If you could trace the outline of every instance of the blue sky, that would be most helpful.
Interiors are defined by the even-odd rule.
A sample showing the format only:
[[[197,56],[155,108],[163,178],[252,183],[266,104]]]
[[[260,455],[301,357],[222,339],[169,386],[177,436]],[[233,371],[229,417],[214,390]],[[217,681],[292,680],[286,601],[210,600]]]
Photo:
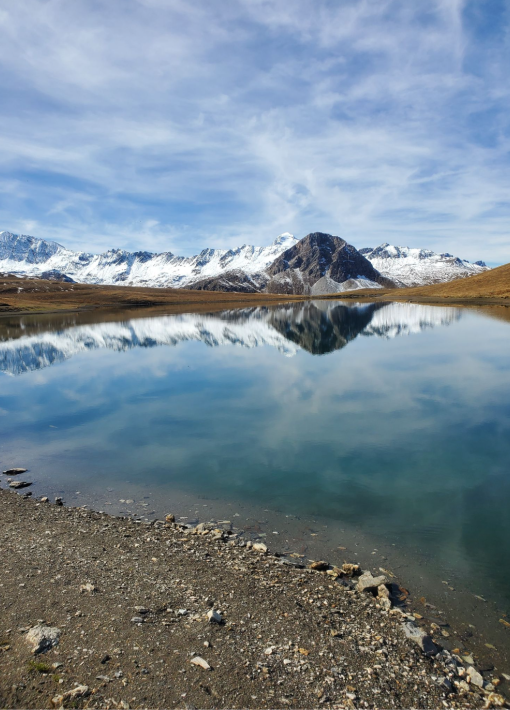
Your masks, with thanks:
[[[0,228],[56,240],[72,248],[100,251],[113,246],[190,254],[204,248],[270,243],[280,232],[289,231],[300,237],[317,230],[339,235],[359,247],[388,242],[452,252],[464,258],[499,263],[510,261],[510,5],[502,0],[226,0],[219,2],[196,0],[23,0],[0,8],[0,92]]]

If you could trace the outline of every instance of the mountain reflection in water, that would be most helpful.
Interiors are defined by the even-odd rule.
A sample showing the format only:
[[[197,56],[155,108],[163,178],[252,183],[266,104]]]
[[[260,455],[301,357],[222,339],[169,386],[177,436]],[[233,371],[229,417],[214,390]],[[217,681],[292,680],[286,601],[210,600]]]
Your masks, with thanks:
[[[461,309],[394,303],[351,304],[326,301],[317,301],[273,307],[259,307],[225,311],[214,314],[182,314],[79,325],[68,316],[61,318],[62,322],[51,320],[45,325],[26,316],[0,323],[0,371],[12,375],[39,370],[64,361],[77,354],[96,349],[108,349],[118,351],[141,347],[174,346],[185,341],[197,340],[211,347],[231,345],[253,348],[269,345],[290,358],[301,349],[315,355],[323,355],[340,349],[360,335],[388,338],[419,332],[427,328],[448,325],[461,317]]]

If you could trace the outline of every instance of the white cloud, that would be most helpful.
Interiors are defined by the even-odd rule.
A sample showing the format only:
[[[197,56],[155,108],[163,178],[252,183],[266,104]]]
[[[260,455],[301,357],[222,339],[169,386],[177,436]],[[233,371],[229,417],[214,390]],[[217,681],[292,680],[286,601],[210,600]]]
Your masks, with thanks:
[[[243,241],[267,243],[285,229],[301,236],[316,229],[340,234],[360,247],[390,241],[454,252],[465,258],[510,261],[508,127],[509,94],[500,77],[507,49],[503,41],[492,42],[490,61],[482,52],[484,40],[468,22],[461,0],[438,0],[434,3],[363,0],[341,3],[271,0],[246,0],[226,3],[132,0],[122,4],[28,0],[11,6],[0,15],[3,109],[0,127],[0,227],[15,230],[28,222],[37,227],[36,236],[57,238],[68,246],[96,250],[116,246],[191,253],[205,246],[231,246]]]

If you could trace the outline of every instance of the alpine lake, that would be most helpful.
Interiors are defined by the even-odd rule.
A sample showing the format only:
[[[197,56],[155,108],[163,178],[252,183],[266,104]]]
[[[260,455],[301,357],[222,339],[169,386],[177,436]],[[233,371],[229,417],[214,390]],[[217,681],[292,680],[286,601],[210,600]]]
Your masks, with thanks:
[[[334,564],[357,562],[374,572],[384,568],[401,583],[409,611],[445,622],[442,644],[497,661],[502,670],[510,673],[510,307],[468,309],[395,303],[368,303],[324,300],[210,313],[171,315],[142,311],[1,317],[0,324],[0,468],[26,467],[32,496],[62,496],[65,503],[148,520],[161,519],[169,512],[188,525],[215,520],[242,530],[245,540],[263,539],[269,548],[305,565],[322,558]]]

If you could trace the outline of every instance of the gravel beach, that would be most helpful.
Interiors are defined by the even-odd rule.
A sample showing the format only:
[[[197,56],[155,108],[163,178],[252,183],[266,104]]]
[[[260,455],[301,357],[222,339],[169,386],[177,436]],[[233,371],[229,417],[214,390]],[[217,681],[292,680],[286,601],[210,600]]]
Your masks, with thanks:
[[[406,613],[405,590],[379,570],[361,570],[352,564],[336,568],[326,562],[276,556],[261,543],[247,546],[229,521],[187,527],[174,522],[171,513],[167,520],[144,523],[45,501],[4,489],[0,490],[2,575],[0,582],[0,707],[5,708],[95,707],[100,708],[302,708],[319,707],[348,708],[474,708],[508,706],[505,696],[510,678],[499,669],[476,668],[475,661],[440,648],[441,627]]]

